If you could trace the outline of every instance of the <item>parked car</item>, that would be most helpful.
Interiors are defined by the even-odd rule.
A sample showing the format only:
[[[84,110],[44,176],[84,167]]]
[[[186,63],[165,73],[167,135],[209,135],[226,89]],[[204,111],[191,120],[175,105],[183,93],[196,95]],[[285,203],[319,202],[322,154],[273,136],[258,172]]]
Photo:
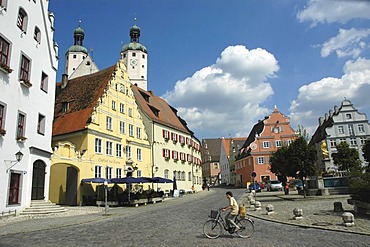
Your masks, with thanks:
[[[291,186],[295,187],[297,190],[301,190],[303,189],[303,185],[302,180],[298,179],[293,179],[295,180],[290,181]]]
[[[254,190],[257,192],[261,192],[261,188],[259,183],[255,182],[248,185],[250,186],[248,186],[250,193],[253,189]]]
[[[282,191],[283,189],[282,182],[281,182],[278,180],[272,180],[268,182],[267,187],[267,191],[280,191],[278,190]]]

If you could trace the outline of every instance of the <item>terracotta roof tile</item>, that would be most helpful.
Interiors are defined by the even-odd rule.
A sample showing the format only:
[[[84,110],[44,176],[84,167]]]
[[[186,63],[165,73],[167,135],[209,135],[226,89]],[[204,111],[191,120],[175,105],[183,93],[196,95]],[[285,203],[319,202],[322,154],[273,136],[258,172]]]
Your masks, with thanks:
[[[97,104],[113,74],[117,65],[110,66],[111,67],[89,75],[79,77],[68,81],[68,83],[64,89],[58,94],[55,101],[53,130],[53,136],[79,131],[85,129],[90,120],[93,109]],[[69,101],[69,110],[66,112],[62,112],[63,104]],[[59,86],[62,84],[56,84]]]
[[[192,135],[194,133],[188,129],[186,122],[177,115],[177,110],[169,105],[165,100],[157,96],[151,91],[146,91],[142,89],[135,85],[131,85],[131,88],[134,94],[137,103],[144,113],[153,121],[159,123],[168,127],[176,129],[185,133]]]

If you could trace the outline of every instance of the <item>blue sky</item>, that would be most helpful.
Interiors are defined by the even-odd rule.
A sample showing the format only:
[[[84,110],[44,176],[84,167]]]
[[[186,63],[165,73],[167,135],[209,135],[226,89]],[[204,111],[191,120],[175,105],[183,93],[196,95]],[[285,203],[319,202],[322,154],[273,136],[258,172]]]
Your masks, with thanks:
[[[130,41],[129,30],[137,17],[137,24],[141,29],[140,43],[147,47],[149,56],[148,71],[148,90],[153,90],[155,94],[164,98],[173,106],[178,109],[179,115],[187,121],[188,125],[199,139],[235,136],[247,136],[250,130],[257,121],[270,114],[276,105],[282,113],[290,117],[292,126],[295,130],[299,124],[303,125],[312,135],[318,124],[318,119],[338,105],[347,97],[360,112],[370,115],[370,106],[368,98],[370,91],[370,0],[185,0],[61,0],[50,2],[49,10],[55,14],[55,40],[59,45],[59,59],[58,82],[63,72],[65,51],[73,44],[73,31],[78,25],[78,21],[82,20],[81,26],[85,31],[84,45],[88,50],[92,49],[94,60],[100,70],[114,64],[119,58],[121,47]]]

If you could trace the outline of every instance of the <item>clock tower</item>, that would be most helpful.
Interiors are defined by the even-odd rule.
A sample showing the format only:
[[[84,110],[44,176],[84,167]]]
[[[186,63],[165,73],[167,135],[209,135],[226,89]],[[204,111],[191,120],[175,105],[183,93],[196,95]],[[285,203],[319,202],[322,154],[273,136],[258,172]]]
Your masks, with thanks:
[[[136,24],[136,17],[135,19],[135,23],[130,29],[130,39],[131,37],[130,43],[124,45],[121,50],[121,59],[123,59],[125,64],[127,68],[127,72],[130,80],[132,84],[137,84],[141,89],[147,90],[147,73],[148,55],[147,50],[145,46],[139,43],[140,34],[141,30]]]

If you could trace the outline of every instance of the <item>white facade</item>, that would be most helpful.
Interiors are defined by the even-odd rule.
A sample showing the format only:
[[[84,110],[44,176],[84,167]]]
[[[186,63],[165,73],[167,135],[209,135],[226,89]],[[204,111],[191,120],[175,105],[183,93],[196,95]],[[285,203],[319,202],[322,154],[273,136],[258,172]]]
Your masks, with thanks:
[[[325,128],[325,130],[317,133],[325,133],[321,142],[316,142],[316,146],[318,151],[318,162],[321,169],[327,172],[334,171],[338,171],[338,169],[335,165],[332,158],[332,154],[337,152],[336,145],[342,142],[347,142],[351,148],[357,149],[362,163],[365,164],[366,162],[364,159],[362,152],[362,147],[365,143],[366,139],[370,138],[370,126],[366,114],[359,112],[347,98],[342,102],[340,107],[335,107],[333,111],[329,111],[329,114],[325,114],[325,118],[319,118],[319,125],[318,129]],[[331,125],[325,126],[326,123],[330,123]]]
[[[194,185],[194,189],[198,191],[201,190],[202,178],[201,161],[200,142],[196,139],[191,137],[188,133],[184,133],[175,129],[156,123],[152,127],[154,131],[154,136],[150,136],[152,144],[153,170],[154,176],[164,177],[173,180],[176,176],[177,189],[190,190]],[[160,187],[164,190],[171,190],[174,186],[171,184],[161,184]]]
[[[229,158],[228,153],[227,155],[228,149],[226,152],[226,149],[224,145],[224,141],[222,141],[221,144],[220,158],[221,178],[221,183],[224,184],[228,185],[231,184],[231,176],[230,169]]]
[[[30,205],[32,199],[48,200],[52,127],[55,91],[56,72],[58,64],[57,47],[53,40],[54,31],[53,24],[54,18],[53,14],[48,12],[49,1],[45,0],[39,1],[30,1],[13,0],[9,1],[2,1],[0,16],[0,38],[2,52],[0,56],[0,132],[0,212],[16,210],[18,211]],[[15,160],[15,155],[19,150],[24,156],[19,162]]]

